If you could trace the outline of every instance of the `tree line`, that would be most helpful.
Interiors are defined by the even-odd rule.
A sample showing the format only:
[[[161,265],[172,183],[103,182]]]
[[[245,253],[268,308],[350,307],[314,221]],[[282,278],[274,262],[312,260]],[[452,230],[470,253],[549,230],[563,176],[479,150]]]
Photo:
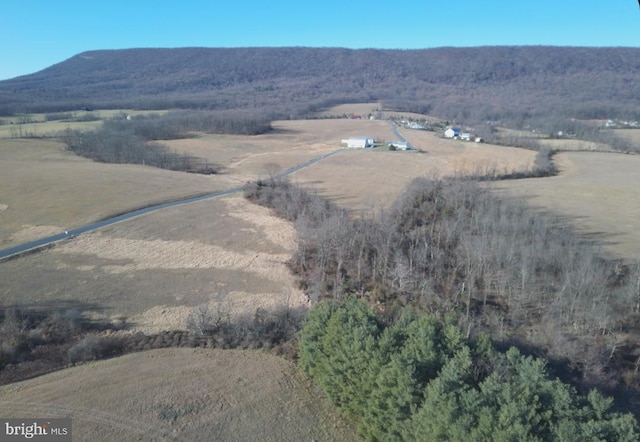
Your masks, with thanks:
[[[176,111],[161,115],[147,115],[128,117],[124,114],[107,120],[97,129],[89,131],[68,129],[61,134],[61,139],[68,149],[79,155],[101,162],[116,163],[141,164],[166,169],[208,174],[216,173],[220,170],[219,166],[187,154],[175,152],[158,141],[189,137],[194,132],[227,133],[249,135],[263,133],[271,129],[270,116],[240,111],[217,112]]]
[[[248,185],[244,194],[251,200],[273,208],[282,216],[295,224],[299,246],[289,265],[305,291],[313,301],[329,298],[338,301],[353,295],[390,310],[408,304],[419,310],[439,315],[453,314],[469,337],[481,332],[489,333],[496,342],[525,348],[561,367],[565,378],[581,384],[614,388],[622,383],[635,388],[634,374],[640,363],[632,354],[638,344],[627,338],[626,329],[638,316],[640,266],[602,258],[596,245],[582,239],[556,218],[538,213],[517,201],[499,198],[469,179],[415,180],[390,209],[357,218],[321,198],[283,180],[267,179]]]
[[[0,307],[0,385],[23,380],[81,363],[120,356],[124,354],[152,349],[176,347],[230,348],[253,349],[259,348],[268,349],[278,355],[293,358],[296,353],[292,343],[307,312],[282,306],[268,310],[259,308],[252,313],[230,316],[225,306],[218,306],[214,309],[201,305],[193,308],[185,325],[186,331],[174,330],[151,334],[120,332],[130,327],[126,319],[115,321],[89,320],[92,312],[82,306],[60,305],[43,308],[18,306]]]

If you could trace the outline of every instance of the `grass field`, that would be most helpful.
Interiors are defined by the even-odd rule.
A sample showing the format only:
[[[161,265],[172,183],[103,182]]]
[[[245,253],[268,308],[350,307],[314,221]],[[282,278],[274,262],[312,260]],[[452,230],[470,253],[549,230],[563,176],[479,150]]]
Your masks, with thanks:
[[[253,205],[238,195],[168,209],[114,225],[95,233],[86,234],[45,251],[0,264],[0,295],[5,305],[15,304],[45,307],[66,306],[86,310],[95,318],[109,321],[125,319],[132,329],[147,332],[166,330],[185,329],[188,315],[193,307],[204,304],[231,314],[254,314],[257,308],[287,307],[296,308],[307,306],[307,299],[297,288],[285,265],[295,247],[295,233],[291,225],[270,214],[267,209]]]
[[[19,124],[10,124],[0,125],[0,139],[12,139],[28,137],[45,137],[49,138],[57,136],[61,133],[68,129],[77,130],[87,130],[94,129],[102,125],[102,121],[69,122],[63,121],[42,121],[42,122]]]
[[[556,177],[517,180],[492,183],[492,187],[520,199],[524,199],[532,205],[546,211],[560,215],[567,221],[589,237],[598,240],[611,256],[632,259],[640,259],[640,177],[640,156],[600,152],[565,152],[555,156],[554,160],[561,171]]]
[[[640,129],[618,129],[613,131],[614,135],[618,136],[630,141],[636,148],[640,148]]]
[[[208,176],[167,171],[145,166],[104,164],[84,159],[64,150],[63,144],[50,140],[13,139],[0,141],[0,226],[0,247],[6,247],[60,232],[139,207],[182,197],[210,192],[228,187],[227,183]]]
[[[159,211],[74,238],[47,250],[0,263],[0,297],[2,305],[73,306],[94,318],[126,322],[132,329],[147,332],[184,328],[191,308],[203,304],[233,314],[253,314],[258,307],[288,306],[294,308],[309,305],[284,264],[296,247],[294,227],[237,195]],[[351,440],[354,434],[318,409],[316,399],[296,376],[290,364],[259,352],[227,352],[175,349],[142,353],[68,369],[29,381],[0,388],[0,416],[15,411],[25,414],[73,415],[78,434],[99,435],[105,440],[124,440],[133,435],[143,440],[148,430],[158,439],[197,440],[200,431],[216,435],[219,440]],[[365,135],[387,140],[395,139],[390,125],[382,120],[316,120],[275,122],[273,133],[255,136],[211,135],[167,142],[171,147],[222,165],[223,174],[212,176],[194,175],[139,166],[100,164],[75,156],[51,139],[0,139],[0,247],[7,247],[88,223],[127,210],[175,198],[224,189],[268,175],[273,163],[283,170],[339,148],[341,138]],[[292,175],[291,179],[315,190],[349,209],[364,210],[388,206],[412,178],[490,171],[505,173],[527,169],[533,164],[535,151],[442,139],[432,132],[401,130],[418,152],[347,150]],[[587,234],[602,240],[612,255],[633,258],[640,249],[638,156],[598,152],[565,152],[554,157],[561,171],[557,177],[495,182],[490,185],[498,192],[525,199],[540,209],[560,214]]]
[[[3,124],[0,124],[0,139],[14,138],[35,137],[44,137],[48,138],[57,136],[60,133],[68,129],[77,130],[88,130],[96,128],[102,125],[102,120],[120,115],[140,115],[163,114],[168,111],[144,111],[125,109],[119,109],[115,110],[84,111],[66,112],[63,114],[70,114],[76,120],[81,120],[90,116],[94,121],[73,121],[57,120],[47,121],[47,114],[32,114],[20,116],[6,117],[0,118]],[[31,122],[19,124],[26,119]]]
[[[345,115],[347,116],[358,115],[363,118],[367,118],[369,114],[376,113],[380,119],[405,118],[418,119],[425,119],[432,122],[441,121],[434,117],[412,112],[403,112],[386,109],[384,107],[381,103],[373,103],[356,103],[337,105],[321,111],[317,113],[317,116],[323,118],[340,116]]]
[[[237,182],[242,182],[268,176],[266,164],[275,163],[283,170],[302,163],[323,154],[334,151],[342,147],[341,140],[353,136],[370,136],[385,140],[394,139],[391,125],[384,121],[336,119],[306,120],[278,121],[273,123],[274,132],[256,136],[220,135],[204,135],[199,138],[169,141],[165,143],[175,150],[204,158],[225,168],[225,175]]]
[[[417,177],[439,177],[495,170],[500,173],[526,169],[533,164],[535,152],[514,148],[443,139],[437,133],[415,130],[400,131],[415,148],[422,150],[417,152],[355,150],[341,153],[293,175],[293,180],[316,190],[333,201],[353,209],[366,211],[375,208],[385,207],[392,203],[410,181]]]
[[[329,117],[345,115],[349,116],[354,115],[359,115],[366,118],[368,114],[382,109],[381,103],[352,103],[337,105],[320,111],[316,114],[320,117]]]
[[[0,388],[0,417],[23,416],[45,418],[72,417],[73,440],[84,441],[176,440],[181,441],[346,441],[355,440],[354,431],[336,416],[325,400],[317,396],[291,363],[260,351],[211,350],[201,349],[165,349],[127,355],[119,358],[86,364]]]

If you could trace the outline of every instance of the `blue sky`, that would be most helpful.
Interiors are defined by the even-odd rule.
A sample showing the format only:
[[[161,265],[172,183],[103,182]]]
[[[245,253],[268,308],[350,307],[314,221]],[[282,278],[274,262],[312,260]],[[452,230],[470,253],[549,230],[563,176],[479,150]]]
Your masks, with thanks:
[[[449,46],[514,45],[601,46],[640,47],[640,9],[636,0],[512,0],[508,1],[428,0],[379,1],[341,0],[292,1],[288,0],[247,0],[243,1],[199,0],[37,0],[21,1],[3,0],[0,4],[0,80],[35,72],[87,50],[141,47],[188,47],[301,46],[363,48],[400,48],[407,49]]]

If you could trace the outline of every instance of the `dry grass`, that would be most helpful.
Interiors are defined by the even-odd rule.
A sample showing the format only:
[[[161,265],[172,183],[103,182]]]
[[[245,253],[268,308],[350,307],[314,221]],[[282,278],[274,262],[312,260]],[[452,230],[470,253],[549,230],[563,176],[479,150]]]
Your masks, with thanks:
[[[206,304],[231,314],[253,314],[257,308],[284,307],[299,308],[307,305],[308,300],[296,285],[285,264],[295,249],[295,232],[290,224],[274,216],[266,209],[249,203],[240,196],[235,196],[167,209],[105,228],[99,232],[82,235],[52,249],[0,264],[0,297],[4,304],[47,305],[70,304],[88,308],[97,317],[109,320],[125,319],[135,331],[154,332],[162,330],[185,329],[187,316],[194,306]]]
[[[640,129],[619,129],[613,131],[614,135],[621,137],[628,140],[638,149],[640,149]]]
[[[602,242],[606,250],[613,255],[631,259],[640,259],[640,232],[638,220],[640,220],[640,174],[640,156],[600,152],[567,152],[556,155],[554,159],[560,170],[559,176],[554,177],[530,179],[493,183],[492,187],[526,200],[534,206],[563,216],[566,220],[587,235]]]
[[[86,224],[119,213],[150,204],[213,191],[228,187],[225,181],[215,177],[167,171],[151,167],[97,163],[77,156],[64,150],[62,143],[48,140],[16,139],[12,140],[0,140],[0,203],[4,209],[0,213],[2,217],[0,224],[0,247],[6,247]]]
[[[421,119],[425,119],[431,122],[442,121],[439,119],[428,115],[411,112],[403,112],[384,109],[381,103],[355,103],[351,104],[343,104],[334,106],[317,113],[317,117],[329,117],[347,115],[359,115],[365,119],[370,114],[376,112],[381,119],[402,118]]]
[[[382,104],[373,102],[375,103],[352,103],[337,105],[323,110],[317,113],[319,117],[326,117],[346,115],[360,115],[364,117],[373,112],[378,111],[382,108]]]
[[[46,121],[46,114],[31,114],[27,116],[33,123],[17,124],[25,116],[4,117],[0,119],[6,124],[0,125],[0,139],[13,139],[27,137],[42,137],[49,138],[59,136],[59,134],[68,129],[77,130],[89,130],[97,128],[102,125],[102,120],[122,115],[141,115],[164,114],[168,112],[164,110],[160,111],[145,111],[125,109],[119,109],[115,110],[83,111],[68,112],[77,119],[81,119],[89,115],[96,120],[92,121]]]
[[[500,173],[526,169],[533,164],[535,152],[506,147],[443,139],[433,132],[413,130],[404,130],[400,132],[417,148],[424,152],[400,152],[357,150],[341,153],[295,174],[293,180],[314,189],[338,203],[353,209],[363,210],[388,206],[404,189],[411,180],[417,177],[440,177],[463,173],[472,173],[496,170]]]
[[[52,121],[43,122],[20,124],[12,124],[0,125],[0,139],[12,139],[26,137],[54,137],[68,129],[77,130],[85,130],[94,129],[102,125],[102,121],[74,122]]]
[[[136,440],[229,441],[233,440],[278,441],[339,441],[356,440],[353,430],[335,416],[326,402],[315,394],[300,376],[292,364],[280,358],[258,351],[247,351],[192,349],[166,349],[128,355],[115,359],[82,365],[16,384],[0,387],[0,416],[72,417],[73,440],[118,441]]]
[[[610,146],[606,144],[576,139],[542,139],[537,142],[546,147],[560,151],[606,151],[613,152]]]
[[[195,139],[176,140],[164,142],[175,150],[204,158],[225,168],[225,175],[236,182],[242,183],[268,175],[266,165],[270,163],[278,164],[282,170],[295,166],[318,156],[341,148],[341,139],[353,136],[371,136],[386,140],[394,139],[390,124],[383,121],[329,119],[327,120],[309,120],[279,121],[273,123],[274,132],[256,136],[222,135],[205,135]]]

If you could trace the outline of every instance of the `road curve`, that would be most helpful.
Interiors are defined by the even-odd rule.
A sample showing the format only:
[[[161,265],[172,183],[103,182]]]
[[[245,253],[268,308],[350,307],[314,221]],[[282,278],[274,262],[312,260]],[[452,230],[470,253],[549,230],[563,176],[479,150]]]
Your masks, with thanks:
[[[128,212],[77,228],[65,231],[61,233],[5,249],[0,250],[0,261],[27,252],[36,250],[73,237],[88,232],[126,220],[160,210],[171,207],[193,203],[208,199],[216,198],[240,192],[243,187],[239,186],[225,190],[150,206]],[[312,165],[324,159],[343,151],[345,149],[339,149],[319,156],[299,165],[287,169],[276,176],[276,178],[280,178],[288,176],[296,172]]]

